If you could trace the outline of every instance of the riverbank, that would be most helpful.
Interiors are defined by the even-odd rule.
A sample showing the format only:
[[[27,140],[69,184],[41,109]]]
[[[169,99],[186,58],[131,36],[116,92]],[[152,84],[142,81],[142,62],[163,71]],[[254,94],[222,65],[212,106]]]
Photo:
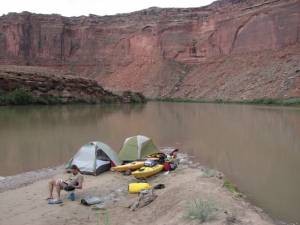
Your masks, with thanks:
[[[159,98],[149,99],[149,101],[153,101],[172,102],[176,102],[197,103],[208,103],[229,104],[242,104],[263,105],[271,105],[292,106],[300,106],[300,99],[299,97],[295,97],[293,98],[281,99],[277,99],[265,98],[259,99],[239,100],[229,100],[217,99],[213,100],[205,99],[195,99],[175,98]]]
[[[262,210],[250,204],[238,194],[224,186],[225,181],[222,174],[216,171],[208,169],[193,163],[181,154],[181,163],[178,169],[170,173],[166,174],[162,173],[148,180],[153,185],[161,183],[165,184],[165,189],[156,190],[157,198],[149,205],[131,212],[128,207],[136,200],[137,195],[127,193],[127,187],[128,183],[137,181],[131,176],[124,176],[118,173],[106,172],[97,177],[91,176],[85,176],[84,189],[77,192],[77,199],[74,203],[66,199],[66,194],[63,192],[64,204],[60,205],[48,205],[45,199],[47,196],[47,183],[49,176],[31,182],[25,186],[21,185],[15,189],[8,187],[4,192],[0,193],[0,198],[5,204],[0,204],[0,224],[6,224],[23,225],[27,224],[36,225],[50,224],[54,225],[65,224],[108,224],[112,225],[127,224],[137,224],[142,225],[154,224],[158,225],[189,224],[197,224],[200,222],[187,214],[191,212],[188,206],[196,200],[212,203],[214,210],[211,215],[211,219],[203,224],[217,225],[221,224],[268,225],[275,224]],[[85,196],[96,196],[105,198],[105,210],[97,211],[79,204],[79,199]],[[59,168],[51,176],[58,178],[66,176]],[[203,208],[196,207],[197,210],[203,211]]]
[[[57,166],[57,167],[41,169],[36,171],[31,171],[11,176],[1,177],[0,178],[0,193],[4,192],[8,190],[12,190],[25,186],[32,184],[43,179],[48,179],[58,174],[62,174],[64,171],[64,166]]]

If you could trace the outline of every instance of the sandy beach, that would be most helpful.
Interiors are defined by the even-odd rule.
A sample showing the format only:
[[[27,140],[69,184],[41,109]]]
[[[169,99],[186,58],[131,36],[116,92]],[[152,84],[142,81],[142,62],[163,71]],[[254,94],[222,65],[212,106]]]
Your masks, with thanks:
[[[138,194],[128,194],[127,188],[129,183],[138,181],[133,176],[125,176],[119,173],[109,172],[104,173],[99,176],[85,176],[84,189],[76,192],[76,201],[68,201],[66,192],[63,192],[64,203],[60,205],[48,205],[46,200],[47,194],[47,184],[50,177],[57,178],[62,178],[66,176],[61,167],[57,169],[51,169],[51,174],[40,176],[40,180],[35,180],[26,184],[15,183],[15,186],[9,184],[6,188],[2,187],[0,210],[0,225],[39,225],[96,224],[94,225],[103,224],[120,225],[133,224],[145,225],[149,224],[162,225],[189,224],[199,224],[198,220],[193,220],[186,218],[187,204],[196,199],[201,199],[213,201],[217,209],[215,216],[211,220],[202,224],[215,224],[268,225],[275,224],[270,217],[263,213],[261,209],[253,206],[244,199],[229,191],[223,186],[224,181],[221,175],[217,172],[208,176],[202,167],[189,163],[180,164],[179,168],[168,174],[162,173],[147,180],[153,185],[158,184],[165,184],[165,189],[155,190],[155,192],[158,196],[153,202],[146,206],[135,211],[130,211],[129,207],[137,198]],[[80,199],[87,196],[97,196],[105,199],[105,210],[95,210],[90,206],[85,206],[80,204]],[[20,178],[21,174],[16,176]],[[3,184],[4,180],[0,181]]]

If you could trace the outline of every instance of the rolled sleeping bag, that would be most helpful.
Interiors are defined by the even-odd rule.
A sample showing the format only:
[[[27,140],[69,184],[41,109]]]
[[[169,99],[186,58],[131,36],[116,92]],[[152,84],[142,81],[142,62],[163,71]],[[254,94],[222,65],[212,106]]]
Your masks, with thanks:
[[[82,199],[81,200],[81,204],[89,206],[89,205],[93,205],[98,204],[103,202],[103,201],[102,199],[98,197],[93,196],[89,197],[91,196],[87,197],[86,197]]]

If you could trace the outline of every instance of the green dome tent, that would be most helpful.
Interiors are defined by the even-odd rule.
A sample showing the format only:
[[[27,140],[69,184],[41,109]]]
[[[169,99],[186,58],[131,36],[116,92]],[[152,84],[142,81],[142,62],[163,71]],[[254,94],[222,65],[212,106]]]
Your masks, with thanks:
[[[111,166],[115,166],[120,165],[122,164],[117,154],[107,145],[101,142],[90,142],[90,143],[83,145],[70,161],[68,163],[66,166],[67,170],[68,169],[72,166],[70,165],[75,165],[79,168],[82,173],[87,174],[99,175],[102,172],[109,170]]]
[[[143,158],[151,154],[159,152],[158,148],[156,147],[151,139],[145,136],[139,135],[131,137],[130,137],[126,139],[119,153],[119,158],[124,161],[132,161]]]

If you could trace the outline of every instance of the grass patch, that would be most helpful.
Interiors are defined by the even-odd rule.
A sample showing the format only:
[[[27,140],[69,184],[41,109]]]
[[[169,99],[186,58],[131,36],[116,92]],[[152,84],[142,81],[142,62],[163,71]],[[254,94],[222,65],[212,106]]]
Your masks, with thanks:
[[[203,223],[214,219],[216,216],[218,209],[216,206],[216,203],[212,200],[211,199],[205,200],[201,198],[198,198],[187,203],[185,215],[185,218],[189,220],[196,220],[200,223]]]
[[[234,194],[238,194],[236,195],[241,196],[241,194],[238,189],[237,186],[230,182],[229,180],[225,179],[223,184],[223,188],[224,187],[229,191]]]
[[[300,105],[300,98],[296,97],[295,98],[279,99],[266,98],[247,100],[242,100],[238,101],[230,100],[217,99],[213,100],[205,99],[194,99],[174,98],[160,98],[148,99],[151,101],[173,102],[181,102],[200,103],[206,103],[233,104],[248,104],[267,105],[282,105],[286,106],[295,105]]]
[[[203,176],[208,178],[216,176],[217,173],[216,170],[210,169],[205,167],[205,168],[202,169],[203,175]]]
[[[98,225],[102,224],[106,225],[110,225],[110,218],[109,213],[107,209],[104,209],[104,211],[96,213],[98,215],[97,224]],[[103,215],[103,223],[100,223],[101,219],[100,220],[100,215]]]
[[[250,104],[255,104],[272,105],[300,105],[300,98],[296,98],[280,99],[272,99],[269,98],[265,99],[261,99],[247,100],[243,103]]]

